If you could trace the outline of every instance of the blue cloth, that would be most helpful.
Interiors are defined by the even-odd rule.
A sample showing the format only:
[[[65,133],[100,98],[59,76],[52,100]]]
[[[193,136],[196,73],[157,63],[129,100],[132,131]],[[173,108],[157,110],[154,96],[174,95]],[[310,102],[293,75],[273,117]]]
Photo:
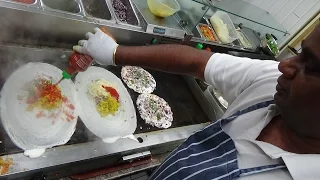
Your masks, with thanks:
[[[246,169],[238,169],[237,152],[233,141],[228,134],[223,131],[222,126],[234,120],[239,116],[252,111],[267,107],[275,102],[271,101],[266,101],[249,107],[241,111],[236,112],[231,116],[227,118],[221,119],[204,128],[203,130],[199,131],[192,135],[182,144],[169,155],[169,156],[155,171],[149,178],[153,180],[168,180],[166,179],[175,180],[185,179],[203,180],[212,179],[216,180],[221,179],[237,179],[238,177],[272,170],[281,168],[285,168],[285,165],[279,164],[257,167]]]

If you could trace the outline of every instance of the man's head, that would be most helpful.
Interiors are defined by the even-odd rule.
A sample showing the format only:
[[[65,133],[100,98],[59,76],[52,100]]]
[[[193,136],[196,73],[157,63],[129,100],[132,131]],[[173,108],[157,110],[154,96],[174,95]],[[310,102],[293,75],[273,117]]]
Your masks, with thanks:
[[[283,74],[278,78],[277,92],[274,97],[276,104],[279,109],[284,120],[287,125],[300,135],[315,138],[320,138],[320,24],[315,29],[302,44],[302,53],[292,58],[280,62],[279,69]]]

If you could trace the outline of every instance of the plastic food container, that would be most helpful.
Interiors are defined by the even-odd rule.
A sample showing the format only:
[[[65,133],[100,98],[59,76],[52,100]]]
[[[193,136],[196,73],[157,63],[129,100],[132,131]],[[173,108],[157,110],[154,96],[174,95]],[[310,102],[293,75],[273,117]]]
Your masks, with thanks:
[[[178,11],[180,10],[180,6],[178,2],[175,0],[147,0],[147,2],[149,9],[155,16],[162,17],[167,17],[172,15]]]
[[[45,6],[55,10],[63,11],[71,13],[75,13],[76,14],[81,12],[80,4],[75,0],[42,0],[42,2]]]
[[[222,11],[217,11],[210,19],[210,23],[211,23],[217,35],[221,42],[226,43],[230,43],[237,39],[238,39],[238,34],[237,36],[236,30],[233,23],[230,18],[228,14]]]

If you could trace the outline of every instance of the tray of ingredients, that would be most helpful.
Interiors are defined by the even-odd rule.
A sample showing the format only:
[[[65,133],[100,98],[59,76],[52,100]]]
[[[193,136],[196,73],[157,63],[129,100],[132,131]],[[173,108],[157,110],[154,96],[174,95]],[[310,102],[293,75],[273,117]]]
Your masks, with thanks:
[[[203,38],[208,41],[217,41],[217,37],[214,32],[214,31],[209,25],[205,24],[199,23],[196,27],[200,34],[202,38]]]
[[[112,8],[115,14],[118,24],[130,25],[135,26],[140,26],[140,22],[138,18],[137,14],[131,1],[129,0],[111,0],[111,2]]]
[[[237,30],[237,35],[238,33],[239,40],[242,46],[248,49],[253,49],[253,48],[252,44],[249,39],[241,30]]]
[[[109,8],[107,2],[104,0],[83,0],[81,1],[85,12],[87,14],[90,16],[101,19],[107,20],[111,20],[112,18],[112,16],[109,10]]]

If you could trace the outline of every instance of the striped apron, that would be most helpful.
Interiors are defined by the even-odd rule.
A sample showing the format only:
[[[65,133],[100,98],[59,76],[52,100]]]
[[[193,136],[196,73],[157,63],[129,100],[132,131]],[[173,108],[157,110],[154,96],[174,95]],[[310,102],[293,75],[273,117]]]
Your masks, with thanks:
[[[275,102],[273,100],[256,104],[241,111],[238,111],[231,116],[217,121],[208,126],[202,130],[197,132],[189,137],[187,140],[171,153],[168,157],[154,172],[149,179],[156,180],[164,180],[168,179],[173,180],[178,180],[182,179],[185,180],[189,179],[196,180],[205,180],[210,179],[219,180],[236,179],[243,176],[287,167],[283,164],[279,164],[263,166],[245,169],[239,169],[237,161],[237,152],[233,141],[228,134],[223,131],[222,126],[236,119],[239,116],[252,111],[267,107]]]

